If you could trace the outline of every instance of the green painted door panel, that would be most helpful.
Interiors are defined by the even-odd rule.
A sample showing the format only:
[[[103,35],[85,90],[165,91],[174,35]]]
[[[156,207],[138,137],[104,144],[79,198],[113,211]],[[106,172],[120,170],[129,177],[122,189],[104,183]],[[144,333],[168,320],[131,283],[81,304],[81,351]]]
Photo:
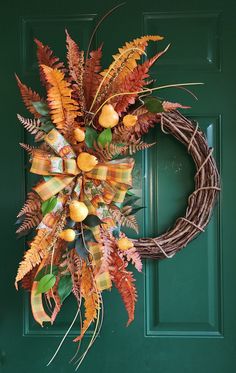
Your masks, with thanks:
[[[172,44],[167,54],[161,58],[152,71],[157,84],[188,82],[204,82],[206,86],[193,88],[199,99],[198,103],[183,90],[171,89],[159,92],[162,98],[192,106],[188,116],[198,121],[206,134],[210,145],[214,147],[214,152],[222,177],[222,192],[211,221],[205,232],[173,258],[158,262],[146,262],[144,272],[136,275],[139,296],[135,320],[127,329],[125,309],[116,290],[104,293],[105,318],[100,335],[80,369],[81,372],[174,373],[232,373],[236,371],[236,324],[235,264],[236,256],[234,240],[235,224],[234,212],[235,208],[234,194],[236,179],[234,162],[236,129],[234,122],[235,62],[236,55],[234,45],[236,34],[235,21],[236,3],[232,0],[167,1],[157,2],[152,0],[138,1],[131,0],[104,22],[97,35],[96,45],[104,41],[104,66],[110,63],[112,54],[126,41],[143,34],[161,34],[166,38],[159,46],[164,48],[168,43]],[[76,349],[71,337],[78,334],[79,326],[75,326],[54,363],[48,369],[46,366],[74,316],[76,307],[72,300],[67,302],[55,325],[42,328],[33,321],[30,312],[28,295],[14,290],[14,278],[17,266],[24,252],[24,242],[15,240],[15,215],[23,203],[26,190],[32,181],[27,172],[28,166],[18,142],[29,141],[16,119],[16,113],[26,114],[14,78],[14,72],[18,73],[23,82],[40,92],[33,37],[37,38],[50,45],[59,57],[65,57],[64,28],[85,48],[98,17],[115,4],[109,1],[98,2],[94,0],[61,2],[41,0],[37,2],[13,0],[2,5],[0,17],[1,42],[0,97],[2,178],[1,187],[1,236],[0,287],[1,291],[0,324],[0,372],[6,373],[73,372],[73,366],[68,364]],[[154,236],[164,231],[185,211],[188,196],[193,189],[194,165],[183,146],[170,136],[165,136],[157,125],[148,135],[149,139],[158,142],[155,146],[137,157],[134,184],[136,191],[142,198],[142,204],[147,207],[143,212],[139,212],[140,236]],[[153,43],[148,50],[149,55],[155,54],[155,47]],[[89,343],[90,332],[84,342]]]

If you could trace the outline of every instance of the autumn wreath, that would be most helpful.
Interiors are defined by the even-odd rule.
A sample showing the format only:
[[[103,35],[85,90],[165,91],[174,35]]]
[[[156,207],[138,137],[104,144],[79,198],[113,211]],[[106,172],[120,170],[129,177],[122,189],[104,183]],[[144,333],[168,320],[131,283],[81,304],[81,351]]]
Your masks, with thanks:
[[[18,119],[39,145],[35,147],[25,144],[20,144],[29,154],[31,165],[30,172],[41,176],[40,180],[28,194],[25,204],[19,213],[17,235],[27,235],[31,229],[35,229],[35,235],[28,244],[28,248],[19,267],[15,282],[17,288],[19,283],[30,291],[32,314],[37,323],[54,322],[66,298],[72,293],[77,301],[77,310],[73,324],[82,310],[84,314],[80,334],[74,341],[79,343],[90,325],[95,322],[93,335],[85,351],[77,361],[78,367],[97,336],[101,326],[103,311],[102,292],[114,285],[119,291],[128,314],[128,324],[133,321],[137,295],[133,274],[127,267],[131,262],[138,271],[142,270],[141,256],[157,258],[170,257],[196,236],[207,225],[219,186],[219,178],[213,157],[204,136],[196,124],[187,119],[175,110],[185,107],[177,103],[163,102],[150,94],[164,87],[150,88],[149,69],[168,48],[139,64],[149,42],[158,42],[164,38],[154,35],[141,37],[125,44],[113,58],[111,65],[105,70],[101,69],[102,46],[85,56],[66,30],[67,66],[56,57],[48,46],[35,39],[41,81],[46,91],[46,97],[42,98],[17,78],[18,85],[25,105],[34,118],[28,119],[18,114]],[[138,231],[135,213],[141,208],[138,203],[139,198],[132,192],[132,172],[135,161],[130,155],[154,145],[145,142],[142,138],[155,124],[160,124],[163,131],[172,135],[186,145],[196,164],[197,172],[195,177],[196,189],[189,199],[189,205],[185,216],[178,219],[174,227],[160,237],[134,240],[128,238],[122,230],[123,225]],[[45,304],[49,305],[50,313],[46,311]],[[191,85],[187,83],[174,86]]]

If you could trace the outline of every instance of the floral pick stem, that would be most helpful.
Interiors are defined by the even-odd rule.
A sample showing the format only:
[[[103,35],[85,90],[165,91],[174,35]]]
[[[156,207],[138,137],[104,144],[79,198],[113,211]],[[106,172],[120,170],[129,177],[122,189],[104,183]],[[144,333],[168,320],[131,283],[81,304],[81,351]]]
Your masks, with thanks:
[[[128,92],[123,92],[115,94],[107,98],[100,106],[94,114],[93,119],[97,114],[108,101],[115,97],[126,95],[141,94],[148,92],[152,92],[156,90],[159,90],[167,88],[181,87],[193,85],[202,85],[205,83],[199,82],[193,82],[189,83],[181,83],[166,85],[161,86],[153,88],[148,88],[140,91]],[[89,124],[90,124],[93,122],[91,121]]]
[[[56,351],[51,359],[48,363],[47,366],[49,366],[55,358],[59,351],[67,336],[72,328],[74,324],[75,323],[80,311],[80,306],[79,304],[77,311],[73,320],[70,326],[63,337]]]
[[[87,46],[86,60],[88,59],[90,48],[93,40],[96,33],[96,32],[104,20],[112,13],[120,7],[126,4],[124,2],[117,5],[108,11],[99,21],[95,27],[89,41],[88,48]]]

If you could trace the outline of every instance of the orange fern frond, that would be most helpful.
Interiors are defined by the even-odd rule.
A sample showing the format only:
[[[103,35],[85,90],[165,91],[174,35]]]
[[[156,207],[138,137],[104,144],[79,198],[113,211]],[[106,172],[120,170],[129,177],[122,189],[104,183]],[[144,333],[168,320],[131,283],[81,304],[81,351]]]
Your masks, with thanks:
[[[86,60],[85,65],[83,84],[83,86],[85,97],[87,109],[90,107],[92,100],[95,95],[99,85],[102,79],[101,75],[99,73],[101,69],[102,45],[98,49],[90,52],[90,58]]]
[[[78,122],[73,119],[73,115],[71,118],[70,113],[66,113],[65,117],[66,119],[62,129],[61,130],[62,133],[66,140],[71,144],[76,144],[76,141],[74,136],[74,132],[75,128],[77,128],[79,124],[78,123]],[[82,124],[81,125],[82,127]]]
[[[41,203],[40,198],[37,194],[33,192],[29,192],[27,195],[27,198],[22,208],[18,214],[17,217],[20,217],[28,213],[34,213],[35,211],[39,211],[41,208]]]
[[[41,262],[42,258],[44,258],[48,253],[48,247],[52,237],[48,231],[44,229],[39,229],[36,236],[30,244],[30,247],[26,252],[22,261],[19,266],[15,281],[15,285],[17,289],[18,287],[17,283],[22,280],[25,275]]]
[[[51,115],[53,123],[55,123],[58,129],[61,129],[63,133],[63,128],[68,119],[72,121],[79,115],[81,114],[78,110],[78,104],[71,97],[72,90],[69,83],[64,79],[64,73],[56,69],[54,69],[45,65],[41,65],[47,81],[50,85],[50,88],[48,88],[48,93],[47,97]]]
[[[123,301],[128,314],[128,318],[127,327],[134,319],[135,306],[137,299],[137,293],[136,288],[134,284],[135,281],[133,277],[133,273],[128,271],[125,269],[126,265],[124,261],[116,251],[112,255],[111,268],[111,272],[112,280],[119,292]]]
[[[85,107],[85,100],[83,86],[84,64],[84,51],[80,51],[78,46],[75,41],[71,38],[69,34],[66,29],[67,56],[68,65],[69,69],[69,73],[72,81],[72,87],[74,95],[72,95],[73,98],[77,98],[80,104],[80,106],[84,111]]]
[[[114,60],[108,69],[104,70],[101,75],[105,76],[108,70],[112,68],[107,79],[110,80],[118,71],[118,76],[116,81],[121,81],[125,77],[128,72],[135,70],[133,69],[137,66],[137,62],[141,57],[147,46],[149,41],[158,41],[163,39],[163,37],[155,35],[147,35],[140,38],[135,39],[130,42],[126,42],[122,48],[119,48],[119,53],[114,55],[113,58]]]
[[[52,51],[49,46],[43,44],[42,42],[35,38],[34,40],[37,46],[37,56],[38,62],[40,69],[40,78],[43,84],[46,85],[47,83],[45,76],[42,70],[41,65],[45,65],[51,67],[51,68],[60,70],[65,71],[65,67],[63,62],[60,62],[58,57],[54,56]]]
[[[39,94],[35,92],[30,88],[23,84],[17,75],[15,73],[15,75],[19,89],[24,103],[26,107],[36,118],[40,117],[40,115],[36,110],[32,104],[32,102],[34,102],[43,101],[39,95]]]
[[[85,313],[85,317],[81,331],[81,334],[73,340],[76,342],[80,341],[91,324],[91,323],[95,321],[98,315],[98,310],[100,307],[100,301],[99,294],[95,287],[94,282],[93,276],[90,269],[85,262],[83,264],[81,278],[81,293],[84,300]]]

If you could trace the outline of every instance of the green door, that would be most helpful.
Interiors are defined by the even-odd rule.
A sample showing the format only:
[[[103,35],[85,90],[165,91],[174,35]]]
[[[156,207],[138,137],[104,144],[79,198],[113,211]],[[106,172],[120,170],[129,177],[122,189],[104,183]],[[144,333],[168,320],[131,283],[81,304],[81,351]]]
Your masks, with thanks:
[[[173,43],[167,54],[160,59],[153,70],[153,76],[157,84],[188,82],[204,82],[205,86],[194,87],[194,91],[199,98],[198,102],[181,90],[167,90],[160,93],[162,98],[192,106],[187,115],[197,120],[206,133],[221,172],[223,189],[208,229],[185,249],[173,258],[158,262],[146,262],[144,272],[136,275],[139,296],[135,320],[127,329],[125,309],[116,291],[104,293],[105,317],[101,333],[80,369],[81,372],[168,373],[233,373],[236,369],[236,343],[235,242],[234,194],[235,186],[234,146],[236,134],[234,119],[236,78],[235,73],[235,20],[236,4],[234,0],[175,0],[169,1],[131,0],[104,22],[97,35],[96,43],[104,42],[104,66],[110,63],[112,54],[126,41],[143,34],[159,34],[165,36],[162,46]],[[76,348],[71,338],[78,333],[78,323],[74,328],[53,364],[46,368],[47,363],[56,349],[75,314],[75,304],[68,301],[54,326],[42,328],[33,321],[30,313],[28,295],[14,290],[14,278],[17,266],[24,250],[24,243],[21,239],[16,243],[14,222],[16,213],[20,208],[30,181],[26,172],[27,162],[18,143],[27,140],[16,118],[16,113],[25,114],[14,77],[16,71],[26,84],[39,91],[39,83],[33,39],[35,37],[52,47],[57,55],[64,57],[65,26],[81,48],[85,48],[98,17],[115,4],[109,1],[45,1],[15,1],[2,3],[0,28],[1,48],[0,90],[2,179],[1,184],[1,253],[0,361],[0,371],[6,373],[73,372],[73,365],[67,365]],[[163,134],[157,125],[149,135],[158,144],[137,158],[135,187],[147,207],[143,213],[139,212],[140,236],[154,236],[166,230],[185,210],[188,196],[193,189],[194,166],[185,149],[172,137]],[[152,45],[148,51],[151,56],[155,51]]]

